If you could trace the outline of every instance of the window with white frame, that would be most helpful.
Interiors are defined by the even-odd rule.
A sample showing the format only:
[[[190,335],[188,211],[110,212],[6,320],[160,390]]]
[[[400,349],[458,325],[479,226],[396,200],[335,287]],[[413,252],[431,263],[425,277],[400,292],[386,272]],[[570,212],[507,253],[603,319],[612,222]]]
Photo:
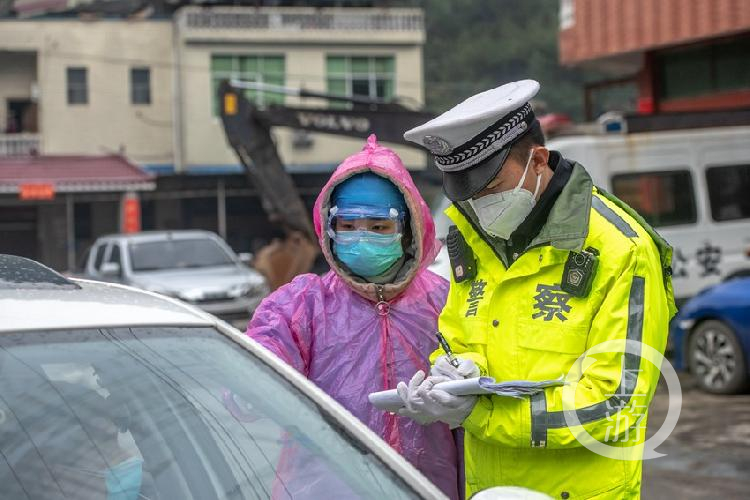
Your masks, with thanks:
[[[131,68],[130,76],[131,90],[131,104],[145,104],[147,105],[151,103],[150,72],[150,68],[146,67],[140,67],[136,68]]]
[[[559,17],[559,29],[562,31],[571,28],[575,25],[575,0],[560,0]]]
[[[375,99],[388,100],[393,98],[395,89],[395,62],[393,56],[352,56],[331,55],[327,56],[327,85],[328,93],[335,95],[365,97]]]
[[[69,67],[66,69],[67,83],[67,100],[68,104],[88,104],[88,98],[87,67]]]
[[[281,86],[285,85],[285,59],[283,55],[247,55],[225,54],[212,54],[211,61],[212,95],[213,109],[215,115],[219,116],[218,88],[222,81],[235,79],[243,81]],[[244,95],[260,107],[270,104],[284,104],[284,94],[276,92],[245,90]]]

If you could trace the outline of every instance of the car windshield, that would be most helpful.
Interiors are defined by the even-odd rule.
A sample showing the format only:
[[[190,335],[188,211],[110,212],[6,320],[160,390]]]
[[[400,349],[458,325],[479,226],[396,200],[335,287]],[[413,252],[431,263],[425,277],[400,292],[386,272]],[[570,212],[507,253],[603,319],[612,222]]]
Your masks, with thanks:
[[[0,486],[3,498],[150,499],[359,498],[416,498],[412,489],[343,429],[322,409],[256,357],[212,328],[155,327],[46,331],[0,334]]]
[[[129,251],[133,272],[181,268],[195,268],[228,265],[234,264],[233,258],[215,241],[208,238],[194,238],[192,239],[175,239],[159,241],[135,242],[129,244]]]

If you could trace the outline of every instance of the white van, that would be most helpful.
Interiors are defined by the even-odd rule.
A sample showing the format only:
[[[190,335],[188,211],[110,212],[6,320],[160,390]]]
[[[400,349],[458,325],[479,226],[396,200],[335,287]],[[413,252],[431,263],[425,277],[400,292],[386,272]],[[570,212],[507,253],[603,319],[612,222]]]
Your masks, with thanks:
[[[561,152],[564,157],[581,163],[592,176],[595,184],[614,194],[637,210],[675,249],[673,260],[673,280],[676,298],[685,299],[733,274],[750,273],[750,125],[670,131],[567,136],[550,139],[546,147]],[[449,279],[450,267],[447,252],[444,247],[430,269]],[[436,208],[437,236],[442,239],[446,236],[449,223],[442,212],[448,203],[447,199]]]
[[[581,163],[592,176],[594,183],[620,198],[638,211],[675,249],[673,260],[673,280],[676,298],[687,298],[733,274],[750,273],[750,126],[734,126],[684,130],[558,137],[547,142],[547,148],[561,152],[564,157]]]

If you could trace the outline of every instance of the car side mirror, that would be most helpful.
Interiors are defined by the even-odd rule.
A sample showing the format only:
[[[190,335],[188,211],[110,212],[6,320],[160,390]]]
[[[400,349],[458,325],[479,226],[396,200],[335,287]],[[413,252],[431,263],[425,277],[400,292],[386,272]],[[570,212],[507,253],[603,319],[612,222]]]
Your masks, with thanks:
[[[240,253],[239,256],[240,261],[244,264],[250,267],[254,257],[255,256],[251,253],[247,252],[243,253]]]
[[[103,276],[113,277],[114,276],[121,276],[121,267],[119,263],[113,262],[104,262],[100,268],[100,274]]]

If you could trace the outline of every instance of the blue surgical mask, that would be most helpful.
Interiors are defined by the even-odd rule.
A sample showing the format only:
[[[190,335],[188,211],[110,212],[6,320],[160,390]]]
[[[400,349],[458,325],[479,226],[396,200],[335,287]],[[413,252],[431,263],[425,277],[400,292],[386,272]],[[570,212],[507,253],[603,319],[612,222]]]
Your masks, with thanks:
[[[138,500],[142,482],[142,458],[134,457],[108,469],[105,473],[105,477],[107,492],[107,500]]]
[[[339,242],[334,240],[334,251],[338,259],[350,269],[354,274],[366,278],[378,276],[386,271],[403,255],[403,251],[400,238],[394,240],[393,235],[365,231],[360,233],[362,237],[354,241]]]

